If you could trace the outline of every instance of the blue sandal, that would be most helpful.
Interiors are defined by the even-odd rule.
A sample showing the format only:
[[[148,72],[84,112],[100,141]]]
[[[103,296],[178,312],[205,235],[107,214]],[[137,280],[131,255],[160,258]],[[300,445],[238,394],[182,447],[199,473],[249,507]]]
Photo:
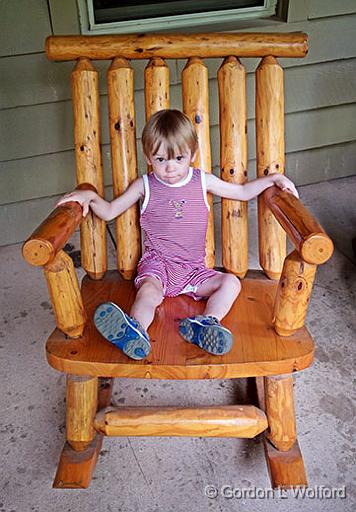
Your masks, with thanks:
[[[140,360],[144,358],[149,354],[151,347],[148,334],[137,321],[128,315],[115,304],[111,302],[100,304],[94,314],[94,323],[101,335],[120,349],[129,357],[136,360]]]
[[[232,335],[230,331],[221,325],[221,324],[217,318],[210,316],[198,315],[198,316],[186,318],[180,321],[179,330],[182,337],[187,341],[196,345],[209,353],[216,355],[221,355],[230,351],[232,347],[233,341]]]

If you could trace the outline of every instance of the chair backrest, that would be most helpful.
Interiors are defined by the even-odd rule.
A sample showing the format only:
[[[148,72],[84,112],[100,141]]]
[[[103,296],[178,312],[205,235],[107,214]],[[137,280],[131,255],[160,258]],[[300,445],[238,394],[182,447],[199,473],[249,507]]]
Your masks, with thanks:
[[[137,176],[136,125],[134,98],[134,75],[130,59],[149,59],[145,71],[145,103],[146,119],[158,110],[170,107],[169,90],[169,69],[164,59],[187,59],[182,75],[182,96],[183,110],[192,120],[199,138],[199,148],[194,165],[211,173],[211,155],[209,127],[208,71],[202,59],[220,56],[223,60],[218,72],[220,120],[220,162],[222,180],[242,184],[247,178],[247,143],[246,72],[238,57],[262,57],[256,72],[256,145],[257,175],[262,176],[272,172],[284,173],[284,112],[283,71],[276,57],[304,57],[307,52],[307,36],[302,33],[277,34],[261,33],[217,33],[213,34],[163,34],[116,36],[50,36],[46,42],[46,53],[50,60],[77,60],[72,76],[72,84],[75,130],[75,147],[78,184],[89,183],[103,196],[104,192],[100,140],[100,121],[98,75],[91,60],[103,59],[112,60],[107,75],[113,185],[115,195],[120,195]],[[227,270],[243,278],[248,268],[247,203],[222,199],[222,263]],[[271,278],[280,274],[286,252],[285,235],[261,197],[259,203],[259,234],[260,264]],[[118,270],[128,280],[134,276],[141,249],[137,204],[116,220],[118,252]],[[82,265],[92,277],[101,276],[106,269],[105,223],[89,214],[81,226]],[[206,245],[206,263],[210,268],[215,264],[214,251],[213,208],[211,208]]]

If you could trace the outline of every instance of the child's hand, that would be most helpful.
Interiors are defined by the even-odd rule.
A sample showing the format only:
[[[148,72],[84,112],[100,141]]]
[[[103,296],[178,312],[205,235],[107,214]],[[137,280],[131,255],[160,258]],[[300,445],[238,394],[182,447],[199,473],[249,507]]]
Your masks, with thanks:
[[[79,203],[83,209],[83,217],[86,217],[89,211],[90,202],[93,200],[93,192],[89,190],[77,190],[79,191],[74,191],[64,195],[55,205],[56,207],[68,202],[74,201]]]
[[[297,190],[293,182],[285,176],[281,174],[280,175],[279,173],[271,175],[274,185],[278,186],[280,188],[285,191],[292,193],[295,197],[299,198],[299,195]]]

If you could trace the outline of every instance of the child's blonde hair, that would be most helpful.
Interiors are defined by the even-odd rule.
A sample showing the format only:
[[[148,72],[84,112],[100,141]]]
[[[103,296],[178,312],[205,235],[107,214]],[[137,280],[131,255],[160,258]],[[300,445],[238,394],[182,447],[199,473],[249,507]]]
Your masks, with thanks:
[[[149,158],[157,152],[163,142],[166,146],[168,159],[174,158],[177,154],[182,152],[189,148],[193,156],[198,147],[198,138],[191,120],[183,113],[178,110],[164,109],[153,114],[145,126],[142,135],[142,145],[145,156]]]

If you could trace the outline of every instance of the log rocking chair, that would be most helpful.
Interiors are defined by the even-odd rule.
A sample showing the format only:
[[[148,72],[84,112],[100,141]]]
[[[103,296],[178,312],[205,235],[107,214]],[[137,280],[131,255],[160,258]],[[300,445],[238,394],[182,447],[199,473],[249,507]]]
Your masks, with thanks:
[[[261,271],[248,271],[247,203],[222,199],[222,266],[242,279],[242,291],[223,323],[234,334],[234,346],[227,355],[213,356],[184,341],[178,334],[179,319],[202,313],[204,305],[186,296],[164,299],[149,330],[152,346],[149,357],[134,362],[101,337],[93,324],[93,312],[100,303],[111,300],[128,311],[135,295],[133,280],[141,251],[138,207],[134,206],[116,220],[117,270],[107,271],[105,223],[90,212],[84,221],[79,203],[68,203],[55,209],[23,245],[23,255],[30,264],[43,266],[55,315],[57,327],[46,342],[47,361],[53,368],[67,374],[66,417],[66,442],[59,461],[54,488],[84,488],[89,485],[104,436],[216,436],[252,438],[262,432],[266,458],[273,488],[284,488],[308,485],[296,433],[292,373],[306,369],[313,361],[314,343],[304,324],[317,265],[326,262],[334,251],[332,241],[300,201],[290,194],[272,186],[258,198],[259,252]],[[100,195],[104,193],[101,155],[98,74],[91,61],[100,59],[112,60],[107,75],[112,170],[114,194],[120,195],[137,176],[136,129],[132,59],[148,59],[144,74],[146,119],[158,110],[169,107],[169,70],[165,59],[187,59],[182,75],[183,111],[189,116],[197,131],[200,146],[194,165],[211,173],[208,95],[208,72],[203,58],[223,58],[217,77],[219,90],[221,178],[230,182],[243,183],[247,178],[246,72],[238,58],[261,57],[256,73],[256,155],[258,176],[284,171],[284,114],[283,71],[277,57],[304,57],[307,51],[307,36],[302,33],[277,34],[261,33],[211,33],[189,35],[169,34],[114,36],[50,36],[46,42],[47,57],[55,61],[76,60],[72,75],[75,145],[78,187],[95,189]],[[110,407],[112,380],[116,378],[197,379],[256,378],[258,403],[251,405],[223,405],[208,407]],[[79,224],[81,232],[81,261],[86,274],[80,288],[71,258],[62,249]],[[211,208],[206,246],[206,265],[214,267],[213,217]],[[296,248],[286,258],[286,232]]]

